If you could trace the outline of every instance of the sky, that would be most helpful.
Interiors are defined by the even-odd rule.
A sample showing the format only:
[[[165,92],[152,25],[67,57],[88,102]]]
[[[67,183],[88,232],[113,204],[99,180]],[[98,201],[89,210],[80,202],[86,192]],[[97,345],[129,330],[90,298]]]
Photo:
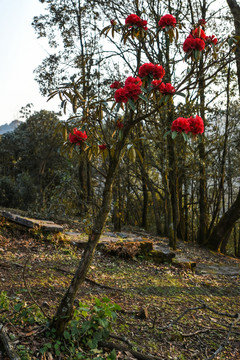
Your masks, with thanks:
[[[46,40],[42,39],[38,39],[31,24],[33,17],[38,15],[44,12],[44,5],[37,0],[0,0],[0,47],[1,51],[0,62],[0,79],[1,83],[0,92],[0,125],[11,122],[16,119],[21,120],[19,110],[29,103],[33,103],[34,106],[33,110],[36,111],[43,109],[59,112],[59,100],[46,101],[47,99],[40,94],[37,82],[34,79],[34,70],[42,61],[47,55],[49,50]]]

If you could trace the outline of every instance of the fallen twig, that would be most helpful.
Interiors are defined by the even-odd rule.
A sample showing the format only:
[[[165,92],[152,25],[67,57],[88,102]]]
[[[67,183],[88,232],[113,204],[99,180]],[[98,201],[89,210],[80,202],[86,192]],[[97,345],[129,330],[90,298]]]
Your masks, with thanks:
[[[123,289],[113,287],[106,285],[100,284],[97,282],[91,279],[86,277],[85,280],[85,281],[89,283],[97,286],[103,288],[110,290],[119,291],[123,291]],[[70,271],[60,268],[56,267],[51,267],[52,269],[66,273],[70,275],[74,275],[74,273]]]
[[[203,305],[195,307],[192,308],[189,308],[187,309],[174,320],[171,321],[168,325],[161,327],[157,328],[160,330],[164,330],[169,328],[176,324],[181,318],[185,316],[185,314],[186,314],[191,311],[197,310],[205,308],[205,306]]]
[[[10,360],[21,360],[19,356],[17,354],[6,332],[3,327],[4,327],[1,323],[0,325],[0,341],[2,344],[4,349]]]
[[[133,346],[129,341],[129,340],[124,337],[122,337],[112,334],[110,334],[110,337],[123,342],[125,343],[132,348]]]
[[[229,327],[229,330],[226,337],[224,341],[219,347],[211,356],[207,358],[207,360],[211,360],[215,358],[225,347],[228,344],[230,335],[232,333],[232,329],[234,325],[236,325],[239,320],[240,322],[240,314],[237,314],[237,317],[235,314],[235,320],[233,321],[232,322]],[[229,313],[228,316],[230,315]]]
[[[101,342],[98,343],[102,347],[106,347],[109,349],[114,349],[122,351],[131,353],[133,356],[139,360],[160,360],[159,356],[158,358],[151,355],[146,355],[128,348],[127,346],[118,344],[116,343],[105,341]]]
[[[46,318],[46,319],[50,320],[49,316],[48,316],[42,308],[35,299],[31,293],[31,292],[29,288],[25,277],[25,273],[27,264],[28,263],[30,258],[28,257],[24,265],[23,272],[23,279],[24,285],[28,293],[28,294],[32,300],[38,307],[43,314]]]

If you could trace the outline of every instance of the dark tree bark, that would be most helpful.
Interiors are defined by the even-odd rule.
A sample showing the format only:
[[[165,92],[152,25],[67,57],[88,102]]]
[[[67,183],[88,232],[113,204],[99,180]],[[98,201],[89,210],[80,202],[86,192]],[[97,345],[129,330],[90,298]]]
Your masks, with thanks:
[[[236,199],[228,210],[221,218],[217,225],[214,228],[208,240],[208,244],[207,244],[210,249],[218,251],[223,243],[224,248],[225,247],[230,235],[233,228],[236,222],[240,217],[240,188]]]
[[[238,4],[236,0],[226,0],[232,13],[234,22],[235,30],[237,36],[240,36],[240,5]],[[235,54],[236,56],[237,74],[238,78],[239,92],[240,95],[240,47],[239,40],[238,42]]]
[[[225,214],[221,218],[217,225],[214,228],[208,240],[207,245],[210,249],[217,250],[221,249],[222,250],[226,249],[226,246],[232,230],[236,222],[240,217],[240,188],[236,199]],[[226,0],[228,4],[233,16],[236,34],[238,36],[240,36],[240,7],[235,0]],[[236,62],[237,68],[238,80],[239,94],[240,92],[240,46],[238,42],[236,53]]]

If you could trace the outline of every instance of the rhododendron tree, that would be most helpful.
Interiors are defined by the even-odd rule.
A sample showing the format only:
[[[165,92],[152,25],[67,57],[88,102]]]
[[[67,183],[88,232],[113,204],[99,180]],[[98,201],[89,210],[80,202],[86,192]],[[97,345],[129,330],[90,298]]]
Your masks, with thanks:
[[[123,43],[135,41],[136,46],[138,46],[138,57],[137,68],[125,79],[117,79],[110,86],[108,99],[92,100],[83,99],[76,89],[78,84],[74,83],[65,90],[61,90],[61,97],[65,97],[71,104],[75,101],[77,105],[82,111],[81,124],[90,131],[81,129],[82,135],[78,134],[80,139],[71,141],[77,134],[69,135],[69,140],[75,144],[81,143],[88,134],[88,156],[95,156],[104,153],[103,160],[107,159],[103,193],[102,198],[102,203],[95,218],[90,232],[87,246],[83,253],[82,258],[71,284],[64,296],[52,322],[52,326],[58,329],[59,334],[63,332],[68,321],[71,317],[73,309],[73,302],[76,294],[86,275],[106,220],[111,207],[113,184],[119,165],[125,153],[135,161],[137,155],[141,160],[141,152],[129,141],[134,135],[133,130],[150,119],[154,123],[156,117],[162,112],[163,116],[168,116],[166,138],[168,150],[172,150],[169,162],[173,159],[174,144],[173,140],[179,133],[183,135],[185,141],[202,136],[204,129],[204,123],[201,117],[190,112],[185,119],[174,108],[174,99],[180,94],[178,84],[171,84],[171,70],[169,61],[164,65],[158,62],[148,62],[140,56],[143,45],[148,35],[147,21],[135,14],[130,14],[123,25],[114,20],[111,24],[102,30],[102,34],[107,35],[111,29],[113,37],[116,31],[120,36]],[[201,28],[203,21],[197,28],[190,32],[183,45],[183,51],[187,53],[186,60],[199,61],[201,52],[208,50],[210,42]],[[169,14],[160,17],[157,29],[151,29],[151,45],[154,39],[153,34],[155,30],[156,37],[160,34],[159,27],[165,32],[167,47],[174,38],[178,24],[175,18]],[[182,84],[187,83],[197,66],[193,66],[190,73],[182,80]],[[171,213],[171,220],[175,217],[174,230],[176,240],[176,228],[178,213]],[[175,163],[171,162],[170,166],[174,175]],[[144,148],[144,141],[142,137],[139,141]],[[206,51],[206,56],[210,56],[212,52]],[[169,185],[173,187],[173,182]],[[171,223],[169,228],[173,228]],[[175,197],[174,193],[170,196]]]

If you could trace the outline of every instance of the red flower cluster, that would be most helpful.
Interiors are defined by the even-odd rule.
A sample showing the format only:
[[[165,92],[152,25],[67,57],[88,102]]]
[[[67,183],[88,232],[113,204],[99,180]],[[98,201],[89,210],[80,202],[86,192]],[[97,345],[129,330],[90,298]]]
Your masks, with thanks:
[[[133,84],[137,84],[135,85],[141,86],[142,84],[142,79],[141,81],[140,77],[136,77],[136,78],[129,76],[131,77],[128,77],[125,81],[125,86],[128,85]]]
[[[153,79],[161,79],[164,77],[165,73],[165,72],[164,68],[160,65],[155,65],[152,63],[146,63],[141,66],[140,65],[139,72],[139,76],[142,78],[147,77],[145,76],[152,75],[153,77]]]
[[[101,151],[104,151],[107,147],[107,145],[106,144],[102,144],[98,146]]]
[[[204,131],[204,123],[202,118],[197,115],[196,117],[184,118],[180,117],[173,121],[171,128],[172,133],[173,132],[175,131],[181,133],[181,132],[185,132],[186,134],[190,132],[194,135],[202,134]]]
[[[110,88],[114,89],[118,89],[121,88],[122,85],[121,82],[117,81],[114,81],[114,83],[110,85]]]
[[[159,87],[160,94],[161,93],[165,95],[170,94],[174,94],[176,91],[174,87],[169,83],[161,83]]]
[[[152,88],[156,90],[157,88],[158,90],[162,82],[162,80],[154,80],[151,82]]]
[[[199,27],[194,30],[192,30],[192,36],[196,38],[206,39],[206,35],[204,31]]]
[[[189,131],[189,124],[188,119],[181,117],[180,117],[173,121],[171,128],[172,133],[173,132],[175,131],[180,133],[184,131],[186,133],[190,132]]]
[[[216,35],[212,35],[210,36],[206,36],[206,42],[211,43],[213,43],[215,46],[217,44],[218,40],[215,36]]]
[[[129,99],[137,100],[139,96],[142,92],[141,88],[142,82],[140,78],[139,77],[133,78],[135,77],[128,77],[125,82],[125,86],[122,88],[117,89],[114,96],[117,103],[126,103],[128,100]]]
[[[210,36],[206,36],[205,32],[199,27],[191,31],[191,33],[186,39],[183,44],[183,48],[184,52],[188,53],[192,51],[192,50],[196,50],[200,51],[204,50],[206,44],[212,44],[216,45],[218,41],[216,37],[214,35]],[[204,19],[200,19],[202,20],[199,20],[199,25],[205,25],[205,23],[206,23]]]
[[[167,15],[162,16],[159,21],[158,24],[163,30],[166,27],[170,26],[174,28],[176,25],[176,18],[173,16],[169,14],[165,14]]]
[[[117,127],[120,131],[124,126],[124,125],[122,121],[118,120],[116,124]]]
[[[189,35],[186,39],[183,44],[183,48],[184,52],[188,53],[189,52],[193,50],[197,50],[201,51],[205,48],[205,44],[204,40],[203,40],[199,38],[195,38],[191,35]]]
[[[198,22],[199,25],[205,25],[206,24],[206,20],[204,19],[199,19]]]
[[[130,14],[125,20],[125,24],[128,25],[129,28],[135,25],[135,26],[139,28],[144,28],[142,29],[147,30],[147,22],[146,20],[142,20],[138,15],[134,14]]]
[[[82,132],[76,128],[73,129],[73,134],[69,133],[69,141],[72,143],[74,143],[78,145],[78,146],[87,139],[87,135],[85,131],[83,132]]]
[[[193,135],[202,134],[204,131],[204,123],[202,118],[197,115],[196,114],[196,118],[192,117],[191,116],[188,120],[189,124],[189,133],[190,131]]]

